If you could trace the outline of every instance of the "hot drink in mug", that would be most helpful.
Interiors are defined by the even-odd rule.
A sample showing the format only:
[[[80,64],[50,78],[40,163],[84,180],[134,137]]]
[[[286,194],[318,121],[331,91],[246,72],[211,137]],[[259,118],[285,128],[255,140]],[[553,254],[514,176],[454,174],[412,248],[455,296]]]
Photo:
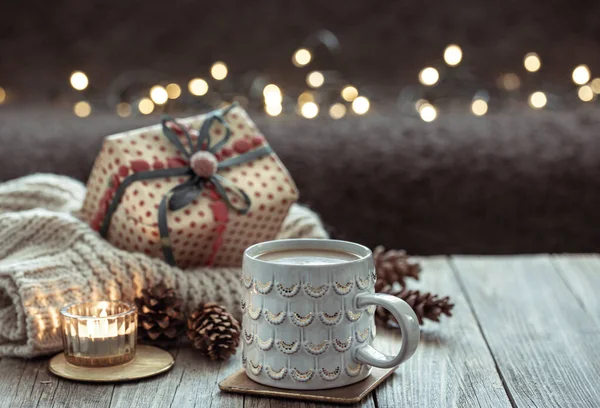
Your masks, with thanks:
[[[245,291],[241,304],[243,315],[242,333],[243,341],[242,362],[248,376],[254,381],[274,387],[311,390],[345,386],[359,381],[370,375],[371,366],[386,368],[397,366],[412,356],[418,345],[420,334],[417,318],[411,307],[402,300],[389,295],[373,293],[376,276],[371,250],[361,245],[343,241],[308,239],[294,239],[265,242],[250,247],[245,251],[241,278]],[[389,356],[377,351],[372,345],[375,335],[374,311],[378,305],[388,309],[398,321],[402,334],[401,348],[397,355]]]

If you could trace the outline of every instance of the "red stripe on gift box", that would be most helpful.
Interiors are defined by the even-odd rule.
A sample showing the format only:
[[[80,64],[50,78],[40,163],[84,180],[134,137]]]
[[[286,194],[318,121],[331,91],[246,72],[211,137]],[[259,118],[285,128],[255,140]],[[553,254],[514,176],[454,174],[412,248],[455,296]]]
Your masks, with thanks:
[[[209,205],[212,211],[214,219],[218,224],[216,229],[217,237],[213,243],[211,253],[206,265],[210,266],[213,265],[216,257],[219,251],[223,244],[223,237],[226,230],[227,224],[229,219],[228,215],[228,210],[226,204],[222,201],[216,200]]]

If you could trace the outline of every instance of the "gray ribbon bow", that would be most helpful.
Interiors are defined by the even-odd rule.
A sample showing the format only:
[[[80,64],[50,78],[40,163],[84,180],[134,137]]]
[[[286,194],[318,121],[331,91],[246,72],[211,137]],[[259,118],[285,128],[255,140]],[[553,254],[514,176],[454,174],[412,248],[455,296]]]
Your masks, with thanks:
[[[172,117],[163,117],[161,121],[164,135],[188,161],[188,166],[175,168],[161,169],[137,172],[124,179],[118,187],[105,215],[100,231],[101,237],[107,237],[112,217],[121,201],[126,190],[133,182],[161,178],[187,176],[187,180],[172,188],[161,200],[158,210],[158,225],[164,257],[166,262],[171,265],[177,265],[172,249],[169,234],[167,219],[167,210],[176,211],[185,207],[198,197],[203,190],[206,183],[211,183],[220,197],[224,200],[228,207],[244,215],[250,210],[251,200],[245,192],[218,174],[220,170],[239,165],[268,155],[273,152],[270,146],[264,146],[218,163],[217,172],[208,178],[198,176],[189,165],[189,161],[194,153],[204,150],[214,154],[227,144],[231,136],[231,130],[224,116],[237,104],[233,104],[225,108],[208,113],[199,131],[199,135],[195,147],[189,133],[185,127],[179,124]],[[210,130],[213,124],[219,122],[225,127],[225,136],[215,144],[211,144]],[[182,144],[176,132],[167,125],[174,122],[183,132],[189,145],[189,150]],[[228,186],[232,192],[242,198],[243,205],[239,207],[234,206],[227,193],[224,184]]]

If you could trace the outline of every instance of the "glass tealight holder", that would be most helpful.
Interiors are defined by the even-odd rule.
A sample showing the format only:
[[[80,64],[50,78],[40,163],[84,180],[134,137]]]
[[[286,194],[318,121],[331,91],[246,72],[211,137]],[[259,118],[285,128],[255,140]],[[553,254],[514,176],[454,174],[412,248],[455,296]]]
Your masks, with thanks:
[[[119,301],[101,301],[95,302],[74,303],[66,306],[61,310],[62,326],[62,337],[65,357],[68,363],[79,366],[90,367],[104,367],[127,363],[135,357],[137,333],[137,311],[136,307],[125,302]]]

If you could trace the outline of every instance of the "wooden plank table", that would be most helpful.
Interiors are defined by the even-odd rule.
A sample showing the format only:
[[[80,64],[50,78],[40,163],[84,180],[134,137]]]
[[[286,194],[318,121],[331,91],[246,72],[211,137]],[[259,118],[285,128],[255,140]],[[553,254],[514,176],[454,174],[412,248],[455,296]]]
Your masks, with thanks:
[[[576,407],[600,407],[600,255],[535,255],[537,256],[471,257],[462,256],[422,258],[422,280],[413,287],[450,295],[455,303],[454,318],[442,318],[441,324],[427,323],[422,328],[421,345],[414,357],[399,368],[393,376],[361,403],[361,407]],[[239,357],[223,363],[212,363],[187,347],[171,351],[176,355],[176,364],[170,372],[158,377],[136,382],[107,385],[86,384],[59,379],[48,372],[46,359],[27,360],[8,358],[0,359],[0,407],[291,407],[313,407],[319,404],[220,393],[217,383],[240,368]],[[379,329],[377,342],[380,347],[391,352],[397,349],[397,333]]]

